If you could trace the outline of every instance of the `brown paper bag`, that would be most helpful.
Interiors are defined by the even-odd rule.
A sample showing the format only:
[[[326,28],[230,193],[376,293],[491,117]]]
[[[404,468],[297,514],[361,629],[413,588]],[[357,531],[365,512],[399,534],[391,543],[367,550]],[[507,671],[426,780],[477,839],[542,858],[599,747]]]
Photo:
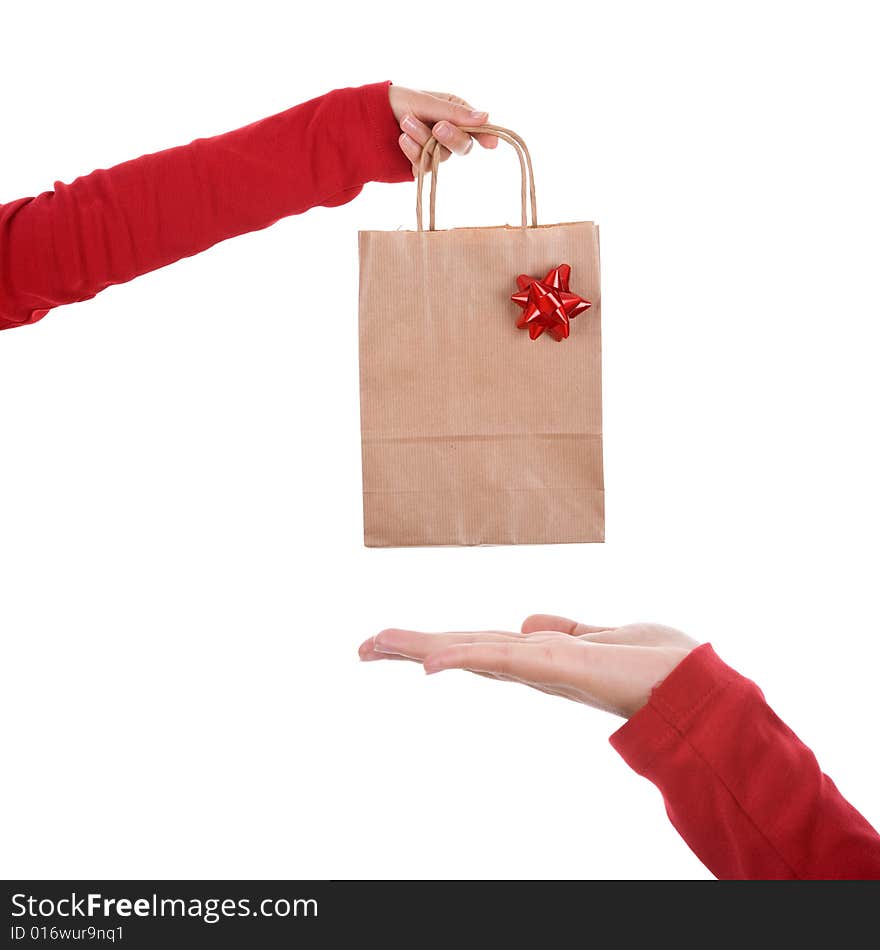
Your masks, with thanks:
[[[522,173],[522,226],[435,230],[435,202],[439,151],[433,138],[424,148],[417,186],[418,231],[361,232],[359,312],[364,534],[366,546],[457,545],[593,542],[604,540],[604,496],[602,443],[599,250],[597,226],[590,222],[538,226],[530,156],[521,139],[509,130],[490,127],[517,149]],[[546,332],[535,340],[516,324],[524,312],[511,299],[519,274],[541,279],[561,263],[571,266],[571,291],[591,301],[591,307],[571,321],[569,337],[558,343]],[[422,230],[422,183],[428,159],[432,164],[429,230]],[[532,223],[527,222],[527,192],[531,201]]]

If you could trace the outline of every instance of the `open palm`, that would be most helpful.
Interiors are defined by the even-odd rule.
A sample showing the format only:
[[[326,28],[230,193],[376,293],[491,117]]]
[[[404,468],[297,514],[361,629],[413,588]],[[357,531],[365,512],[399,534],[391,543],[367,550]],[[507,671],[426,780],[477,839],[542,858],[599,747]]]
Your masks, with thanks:
[[[562,617],[540,614],[526,618],[520,632],[482,631],[431,633],[389,628],[364,642],[359,649],[361,660],[403,659],[421,663],[429,674],[451,669],[460,669],[501,680],[513,681],[629,718],[647,702],[652,689],[670,673],[698,643],[679,631],[659,624],[637,623],[616,627],[589,626]]]

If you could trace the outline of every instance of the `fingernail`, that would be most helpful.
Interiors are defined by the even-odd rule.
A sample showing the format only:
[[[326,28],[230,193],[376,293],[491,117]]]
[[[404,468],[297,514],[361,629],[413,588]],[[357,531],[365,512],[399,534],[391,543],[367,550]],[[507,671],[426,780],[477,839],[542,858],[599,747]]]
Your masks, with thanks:
[[[488,112],[478,111],[474,111],[470,112],[470,118],[475,121],[480,122],[485,122],[488,118]]]
[[[406,114],[401,121],[401,127],[408,132],[413,132],[417,130],[417,125],[415,120],[412,115]]]
[[[449,124],[445,122],[440,122],[434,127],[433,132],[434,136],[441,141],[445,141],[449,140],[452,134],[452,130]]]

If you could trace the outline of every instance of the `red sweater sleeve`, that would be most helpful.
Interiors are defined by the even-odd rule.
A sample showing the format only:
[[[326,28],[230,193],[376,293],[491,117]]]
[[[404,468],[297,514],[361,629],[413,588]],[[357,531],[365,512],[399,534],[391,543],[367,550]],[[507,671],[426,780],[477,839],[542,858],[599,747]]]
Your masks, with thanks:
[[[771,710],[758,687],[722,662],[708,643],[692,651],[653,692],[647,705],[613,735],[610,741],[631,767],[660,788],[670,820],[700,860],[720,879],[880,879],[880,835],[841,795],[830,778],[823,774],[813,754]]]
[[[334,206],[353,199],[367,181],[411,181],[411,165],[397,146],[399,131],[388,99],[388,82],[356,88],[340,89],[237,130],[145,156],[78,178],[68,185],[56,181],[54,191],[0,205],[0,329],[35,322],[55,306],[91,298],[101,290],[199,252],[228,237],[267,227],[278,219],[319,205]]]

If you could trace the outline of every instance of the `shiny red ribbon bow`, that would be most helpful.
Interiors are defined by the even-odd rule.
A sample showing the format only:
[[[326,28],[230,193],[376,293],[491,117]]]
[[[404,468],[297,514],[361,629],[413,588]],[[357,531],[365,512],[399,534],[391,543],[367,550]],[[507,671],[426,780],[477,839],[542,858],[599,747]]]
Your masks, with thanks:
[[[519,292],[512,295],[511,299],[524,310],[517,323],[519,329],[528,329],[531,340],[537,339],[545,330],[558,342],[568,337],[570,332],[570,320],[591,307],[591,302],[571,292],[569,286],[571,267],[567,264],[561,264],[549,272],[542,281],[522,274],[517,277]]]

